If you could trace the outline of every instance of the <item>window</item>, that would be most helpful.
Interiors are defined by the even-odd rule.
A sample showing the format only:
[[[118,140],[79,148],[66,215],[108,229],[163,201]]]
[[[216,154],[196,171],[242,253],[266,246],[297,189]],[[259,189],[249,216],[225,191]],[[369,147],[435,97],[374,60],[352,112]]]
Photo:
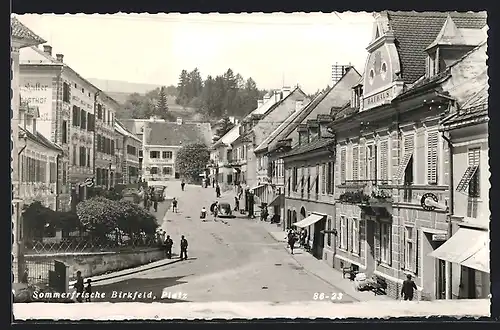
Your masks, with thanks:
[[[165,159],[172,159],[172,151],[163,151],[162,154],[162,158]],[[228,153],[228,159],[230,158]]]
[[[96,148],[98,152],[101,152],[102,144],[101,140],[101,136],[102,135],[98,134],[96,136]]]
[[[73,165],[77,165],[77,146],[74,145],[73,147],[72,158],[72,163]]]
[[[391,225],[388,223],[380,223],[380,236],[381,256],[381,260],[383,263],[390,264],[390,254],[391,248],[390,243],[391,229]]]
[[[158,174],[158,168],[156,167],[151,167],[150,172],[152,174]]]
[[[143,158],[143,153],[142,149],[139,149],[139,157],[142,158]]]
[[[87,130],[92,132],[95,131],[95,115],[90,113],[88,113],[87,124]]]
[[[329,162],[327,165],[327,188],[327,194],[333,194],[334,190],[333,188],[334,184],[334,166],[333,162]]]
[[[373,145],[368,145],[366,148],[366,159],[367,163],[365,167],[365,176],[367,180],[374,180],[377,178],[376,171],[376,146],[372,144]]]
[[[353,147],[353,155],[352,172],[352,176],[353,180],[359,180],[359,152],[358,147]]]
[[[332,218],[328,217],[327,222],[327,230],[330,231],[331,231],[331,219]],[[327,235],[327,245],[330,246],[331,246],[331,235],[329,232]]]
[[[110,153],[111,155],[115,155],[115,142],[114,140],[110,140]]]
[[[428,133],[427,140],[427,184],[437,184],[438,180],[438,131],[433,131]]]
[[[130,155],[136,156],[137,154],[136,148],[134,146],[128,145],[127,146],[127,153]]]
[[[91,167],[91,152],[90,148],[87,148],[87,167]]]
[[[415,245],[414,228],[412,227],[405,227],[405,267],[404,265],[405,270],[408,270],[414,272],[415,270]]]
[[[102,106],[103,105],[99,104],[97,106],[97,118],[100,120],[102,120]]]
[[[380,144],[380,179],[383,181],[388,181],[389,177],[388,171],[389,165],[389,154],[388,141],[386,140],[387,141],[382,141]]]
[[[158,151],[150,151],[150,158],[155,159],[160,158],[160,152]]]
[[[63,120],[62,123],[62,142],[63,144],[67,144],[68,142],[68,136],[67,125],[67,121]]]
[[[326,164],[322,164],[321,177],[321,188],[322,194],[326,194]]]
[[[63,85],[63,102],[65,102],[69,103],[70,101],[70,87],[68,83],[64,82]]]
[[[473,148],[468,150],[468,168],[475,169],[472,175],[468,184],[468,195],[467,216],[473,218],[478,218],[478,199],[480,196],[480,148]]]
[[[398,168],[397,172],[395,176],[397,180],[404,179],[404,184],[413,184],[413,164],[414,140],[414,136],[411,134],[409,134],[404,137],[403,150],[403,156]]]
[[[340,176],[341,184],[344,184],[346,180],[346,149],[344,148],[342,148],[340,154]]]
[[[164,175],[171,175],[172,173],[172,168],[170,167],[163,167],[162,171]]]
[[[82,146],[80,147],[79,160],[79,165],[82,166],[86,166],[86,159],[87,161],[86,152],[86,148]]]
[[[72,113],[72,125],[77,127],[80,126],[80,110],[77,106],[73,106]]]
[[[81,90],[82,93],[85,93],[85,91],[83,87]]]
[[[295,193],[297,191],[298,175],[298,169],[295,167],[293,167],[292,170],[292,189]]]
[[[341,216],[341,225],[340,236],[341,246],[339,246],[343,249],[347,249],[347,243],[348,245],[347,239],[348,241],[347,224],[347,219],[345,216]]]
[[[315,186],[315,190],[316,198],[319,194],[319,185],[320,167],[318,164],[316,167],[316,171]]]
[[[359,222],[357,219],[353,218],[352,221],[352,244],[351,249],[352,253],[359,255],[360,249],[360,245],[359,226]]]
[[[86,129],[87,127],[87,112],[82,109],[80,112],[80,126],[82,129]]]
[[[57,178],[56,171],[56,163],[51,162],[49,166],[49,182],[51,183],[55,183],[56,181],[56,176]]]
[[[106,110],[103,106],[103,111],[102,120],[105,124],[106,121]]]

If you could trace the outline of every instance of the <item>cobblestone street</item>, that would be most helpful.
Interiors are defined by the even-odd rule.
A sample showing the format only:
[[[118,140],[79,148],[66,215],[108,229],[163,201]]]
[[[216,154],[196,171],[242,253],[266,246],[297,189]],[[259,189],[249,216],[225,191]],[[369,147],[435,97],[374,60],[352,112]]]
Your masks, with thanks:
[[[136,298],[136,301],[158,301],[162,296],[171,298],[177,293],[182,293],[179,299],[162,299],[161,302],[186,301],[200,302],[217,301],[271,301],[278,302],[301,301],[312,301],[315,292],[322,293],[329,297],[335,296],[334,302],[351,302],[357,300],[311,273],[300,264],[287,252],[283,243],[275,240],[262,223],[243,217],[213,220],[210,216],[206,222],[200,221],[199,214],[202,206],[208,208],[215,199],[214,189],[188,185],[185,191],[181,191],[179,183],[173,182],[167,189],[167,195],[178,199],[179,213],[168,211],[162,225],[174,241],[174,253],[179,254],[180,235],[185,235],[189,243],[188,260],[142,272],[123,279],[116,279],[95,287],[95,291],[106,292],[109,298],[113,291],[129,292],[134,291],[153,293],[149,298]],[[228,191],[219,200],[230,201],[235,197]],[[122,299],[105,298],[104,301],[131,301],[126,298]]]

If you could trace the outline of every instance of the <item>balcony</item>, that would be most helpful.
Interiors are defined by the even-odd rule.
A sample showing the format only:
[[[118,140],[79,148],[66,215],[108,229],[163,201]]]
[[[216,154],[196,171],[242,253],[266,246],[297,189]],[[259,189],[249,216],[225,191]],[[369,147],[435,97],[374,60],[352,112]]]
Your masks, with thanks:
[[[345,183],[337,187],[339,191],[339,195],[337,201],[348,204],[356,204],[362,206],[383,207],[387,208],[392,206],[393,200],[392,189],[389,185],[389,180],[346,180]]]

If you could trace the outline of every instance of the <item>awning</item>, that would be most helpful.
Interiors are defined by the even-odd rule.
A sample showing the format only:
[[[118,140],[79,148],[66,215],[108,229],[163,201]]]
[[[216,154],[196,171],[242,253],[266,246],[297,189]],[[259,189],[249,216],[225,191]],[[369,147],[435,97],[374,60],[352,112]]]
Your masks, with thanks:
[[[463,261],[462,264],[464,266],[481,271],[486,273],[490,273],[490,254],[489,243],[488,241],[483,244],[478,251],[469,258]]]
[[[429,256],[439,259],[473,268],[481,271],[485,271],[486,265],[489,265],[489,260],[488,251],[485,252],[480,250],[488,246],[489,242],[488,232],[484,231],[466,228],[460,228],[455,234],[436,250],[429,254]],[[479,259],[486,257],[488,259],[479,261]],[[469,263],[470,267],[463,263]],[[489,266],[487,268],[489,272]],[[481,267],[483,269],[477,269]]]
[[[258,185],[252,188],[250,188],[250,191],[254,191],[255,190],[265,186],[266,185],[260,184],[262,185]]]
[[[275,196],[273,200],[269,203],[269,206],[283,206],[284,204],[284,194],[280,194],[276,196]]]
[[[295,226],[300,228],[304,228],[309,226],[324,218],[324,215],[312,214],[311,215],[300,221],[293,224]]]

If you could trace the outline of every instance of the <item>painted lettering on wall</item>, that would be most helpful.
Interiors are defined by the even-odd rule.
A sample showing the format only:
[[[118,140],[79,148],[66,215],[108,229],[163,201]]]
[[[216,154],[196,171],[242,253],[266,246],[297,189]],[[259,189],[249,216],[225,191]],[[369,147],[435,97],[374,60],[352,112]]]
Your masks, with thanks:
[[[365,98],[364,101],[364,108],[370,108],[375,106],[380,105],[387,101],[391,100],[393,96],[393,90],[394,89],[390,88],[388,89],[383,91]]]
[[[50,140],[51,134],[52,108],[52,82],[50,78],[45,79],[41,78],[36,79],[30,78],[25,78],[21,77],[20,86],[21,101],[27,103],[31,107],[37,107],[39,112],[39,118],[37,118],[37,130]]]

